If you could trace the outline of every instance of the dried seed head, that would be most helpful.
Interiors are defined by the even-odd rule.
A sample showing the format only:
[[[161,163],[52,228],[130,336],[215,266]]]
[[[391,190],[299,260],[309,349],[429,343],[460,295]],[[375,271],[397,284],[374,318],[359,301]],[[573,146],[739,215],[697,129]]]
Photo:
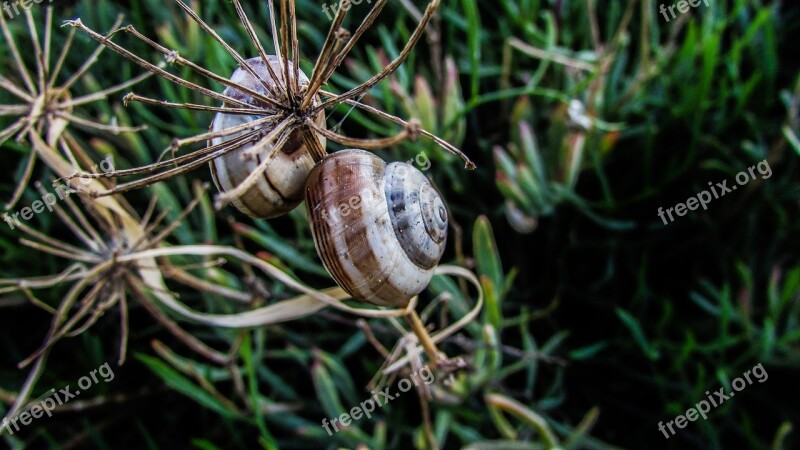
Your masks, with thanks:
[[[303,72],[299,72],[297,88],[287,95],[283,73],[295,71],[293,65],[289,60],[285,68],[278,57],[269,55],[268,59],[269,69],[261,58],[253,58],[246,61],[252,71],[238,68],[231,77],[232,82],[270,98],[286,108],[280,109],[241,90],[231,87],[226,88],[223,94],[264,111],[262,115],[217,112],[210,128],[211,133],[223,133],[227,130],[254,122],[264,117],[274,117],[274,121],[260,123],[253,128],[209,140],[209,147],[222,146],[250,134],[255,130],[260,131],[247,140],[240,142],[239,147],[211,161],[210,166],[215,184],[221,192],[228,193],[245,184],[248,177],[256,171],[263,170],[263,176],[240,194],[232,196],[232,204],[243,213],[256,218],[274,218],[289,212],[302,202],[305,184],[314,162],[311,152],[303,140],[302,133],[310,133],[305,127],[291,127],[279,132],[277,137],[273,138],[279,123],[292,118],[301,121],[303,112],[296,107],[308,86],[309,80]],[[318,111],[315,121],[318,126],[325,128],[325,111]],[[314,132],[321,148],[326,146],[326,138]],[[272,157],[268,164],[262,166],[262,161]]]

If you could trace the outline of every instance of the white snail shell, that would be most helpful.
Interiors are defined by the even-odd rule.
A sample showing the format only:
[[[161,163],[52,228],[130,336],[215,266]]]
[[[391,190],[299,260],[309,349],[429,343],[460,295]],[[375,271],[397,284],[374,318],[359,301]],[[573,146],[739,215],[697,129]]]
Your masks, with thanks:
[[[338,284],[356,299],[383,306],[401,306],[424,289],[429,283],[446,246],[448,222],[447,211],[440,195],[421,172],[407,163],[397,162],[388,164],[373,154],[363,150],[349,149],[330,154],[316,165],[309,176],[306,191],[306,204],[315,245],[325,267]]]
[[[290,137],[264,172],[264,178],[231,203],[240,211],[254,218],[272,218],[280,216],[292,210],[302,202],[304,189],[307,177],[314,165],[314,161],[307,147],[303,142],[301,133],[306,132],[301,128],[293,131]],[[241,183],[255,170],[261,161],[272,150],[272,145],[265,147],[255,159],[245,160],[243,153],[254,144],[249,143],[211,161],[210,166],[214,183],[221,192],[232,190]],[[220,113],[216,114],[210,127],[211,132],[220,131],[265,117],[262,116]],[[231,76],[232,81],[266,96],[271,96],[258,79],[242,68],[237,68]],[[234,88],[228,87],[223,93],[228,96],[273,113],[277,112],[274,107]],[[260,57],[256,57],[246,61],[258,75],[269,84],[276,84]],[[283,71],[278,57],[269,55],[268,60],[281,86],[285,86],[283,79]],[[218,145],[241,136],[250,130],[246,130],[232,135],[211,139],[209,145]],[[325,128],[325,111],[320,111],[316,118],[317,124]],[[309,81],[306,75],[300,70],[300,88],[307,86]],[[262,137],[269,133],[274,125],[262,125]],[[324,150],[326,143],[325,138],[314,132]],[[292,63],[288,60],[290,77],[294,72]],[[286,99],[274,99],[285,105]],[[319,104],[318,98],[313,104]]]

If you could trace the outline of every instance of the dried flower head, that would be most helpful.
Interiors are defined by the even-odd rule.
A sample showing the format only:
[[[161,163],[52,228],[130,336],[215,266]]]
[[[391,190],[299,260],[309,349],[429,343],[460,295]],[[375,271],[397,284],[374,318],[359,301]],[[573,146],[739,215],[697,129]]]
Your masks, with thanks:
[[[15,71],[7,74],[0,74],[0,88],[4,89],[21,103],[0,106],[0,116],[17,117],[12,123],[0,131],[0,145],[12,137],[21,142],[29,137],[29,133],[37,133],[50,145],[63,151],[74,167],[81,167],[67,142],[72,138],[67,128],[71,123],[87,130],[117,133],[142,129],[101,123],[76,112],[76,107],[107,99],[110,95],[129,88],[152,74],[146,73],[121,84],[89,94],[73,98],[71,91],[75,85],[93,66],[104,49],[100,45],[89,55],[77,70],[60,82],[67,58],[72,48],[75,30],[70,30],[54,63],[51,59],[54,39],[53,24],[53,9],[47,6],[45,14],[44,36],[40,38],[33,15],[29,9],[24,9],[35,63],[34,70],[29,69],[24,62],[17,41],[10,31],[4,15],[0,14],[0,27],[11,54]],[[3,207],[7,210],[13,208],[29,183],[37,157],[37,152],[31,151],[25,164],[25,170],[11,198]],[[118,27],[122,20],[120,16],[113,28]]]
[[[186,172],[249,144],[255,143],[248,151],[252,156],[272,145],[269,155],[262,157],[258,168],[234,189],[224,193],[218,199],[218,206],[228,203],[254,185],[281,146],[277,145],[298,131],[312,154],[319,158],[326,151],[314,137],[317,133],[330,140],[347,146],[371,149],[384,148],[406,139],[422,135],[464,160],[469,169],[475,165],[459,150],[418,125],[414,120],[409,122],[362,103],[356,100],[394,72],[407,58],[440,4],[440,0],[430,1],[416,28],[398,56],[377,74],[357,87],[340,94],[334,94],[322,89],[384,7],[389,0],[378,0],[352,35],[341,26],[349,9],[339,8],[308,81],[301,82],[299,70],[300,59],[294,1],[280,0],[280,37],[273,0],[269,0],[272,34],[281,74],[276,74],[268,56],[239,0],[234,0],[233,4],[249,37],[271,78],[279,83],[268,83],[241,54],[225,41],[184,2],[176,0],[178,6],[238,62],[239,67],[261,83],[264,89],[262,93],[203,68],[141,34],[130,25],[104,36],[90,29],[79,20],[68,22],[72,26],[80,29],[100,43],[158,76],[222,103],[220,107],[183,103],[174,103],[145,97],[132,93],[126,96],[126,100],[169,108],[207,111],[229,114],[246,114],[260,118],[253,122],[174,141],[165,151],[173,153],[185,146],[232,135],[237,137],[186,154],[138,168],[97,175],[85,173],[76,176],[95,178],[109,176],[147,175],[137,180],[121,184],[97,195],[108,195],[146,186]],[[359,108],[403,126],[403,130],[395,136],[382,139],[352,139],[321,127],[314,119],[320,112],[344,103]],[[170,64],[182,66],[202,77],[214,81],[255,100],[249,103],[225,94],[216,92],[173,74],[116,44],[110,39],[119,31],[127,32],[162,54]],[[269,134],[255,128],[258,124],[272,124]]]

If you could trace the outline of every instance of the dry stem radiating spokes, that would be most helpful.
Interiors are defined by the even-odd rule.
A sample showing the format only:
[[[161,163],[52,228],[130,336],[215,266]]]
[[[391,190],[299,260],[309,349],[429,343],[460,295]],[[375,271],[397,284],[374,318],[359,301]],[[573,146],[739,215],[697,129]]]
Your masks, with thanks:
[[[256,172],[263,172],[289,137],[299,134],[316,160],[325,154],[325,149],[308,137],[319,134],[337,143],[369,149],[385,148],[422,135],[432,140],[443,149],[463,159],[468,168],[474,167],[471,161],[458,149],[411,122],[389,115],[379,109],[360,104],[355,98],[362,96],[378,83],[393,74],[408,57],[439,6],[440,0],[431,0],[408,41],[403,47],[399,55],[377,74],[360,85],[342,94],[332,94],[322,89],[359,40],[372,25],[389,0],[377,0],[352,35],[342,27],[348,8],[339,8],[308,80],[301,83],[300,68],[301,57],[298,42],[296,9],[294,0],[268,1],[269,21],[277,63],[274,69],[270,61],[272,57],[259,40],[256,30],[239,0],[233,0],[233,6],[256,53],[268,72],[259,72],[206,22],[182,0],[173,1],[206,33],[214,39],[237,63],[239,67],[256,80],[264,89],[255,90],[203,68],[147,37],[131,26],[119,28],[104,36],[90,29],[80,19],[66,23],[84,32],[101,44],[158,76],[205,96],[210,100],[222,102],[221,106],[171,102],[130,93],[125,97],[126,103],[133,101],[153,106],[229,114],[270,117],[275,121],[268,126],[285,125],[280,133],[266,133],[255,146],[241,157],[259,157],[260,163]],[[381,139],[352,139],[327,130],[310,119],[326,109],[342,103],[352,104],[380,117],[401,125],[404,129],[394,136]],[[171,159],[177,166],[169,169],[158,163],[131,170],[124,175],[159,173],[140,180],[124,183],[99,193],[102,197],[149,185],[183,173],[238,147],[234,145],[210,151],[196,151],[184,157]],[[221,84],[227,88],[223,94],[178,76],[115,43],[111,40],[121,30],[157,51],[171,64],[188,68],[195,75]],[[248,177],[237,187],[219,195],[216,205],[220,207],[251,188],[260,175],[255,174]],[[242,130],[238,124],[235,128],[219,130],[229,136]],[[232,97],[231,90],[238,91],[245,96]],[[96,177],[91,174],[81,173],[79,177]],[[115,172],[110,176],[122,176],[124,172]],[[174,152],[178,149],[173,145],[169,150]],[[323,101],[318,99],[320,95],[328,98]]]
[[[18,227],[25,237],[20,240],[21,244],[64,259],[80,261],[79,272],[73,276],[74,269],[50,277],[38,278],[35,283],[29,280],[0,280],[0,292],[32,288],[48,288],[76,279],[69,292],[56,311],[49,335],[40,348],[19,364],[22,368],[35,361],[62,338],[79,335],[89,328],[107,311],[125,300],[124,290],[131,288],[124,282],[136,276],[138,264],[124,261],[122,257],[159,246],[180,225],[205,194],[206,187],[198,190],[197,197],[173,220],[156,233],[156,229],[165,215],[160,215],[150,224],[151,214],[147,215],[140,225],[146,232],[136,239],[126,238],[120,218],[84,196],[82,209],[70,195],[64,198],[65,207],[58,203],[53,204],[54,211],[62,222],[86,248],[81,248],[52,238],[24,224]],[[124,348],[127,337],[123,332],[120,348],[120,356],[125,354]],[[121,305],[121,313],[127,310],[127,305]],[[123,330],[128,329],[125,323]],[[37,186],[43,192],[43,187]]]
[[[0,76],[0,87],[24,103],[0,106],[0,116],[18,117],[15,121],[0,131],[0,144],[13,137],[18,141],[24,141],[31,131],[45,137],[52,146],[63,149],[70,159],[67,141],[71,138],[67,128],[70,123],[88,130],[114,133],[138,131],[144,128],[120,126],[115,123],[105,124],[86,118],[75,111],[76,107],[107,99],[110,95],[129,88],[149,77],[149,73],[137,76],[125,82],[86,95],[74,97],[70,90],[93,66],[106,46],[98,45],[64,83],[58,84],[66,59],[72,47],[75,30],[70,30],[54,64],[52,64],[53,40],[58,38],[53,35],[53,9],[47,6],[45,13],[43,35],[38,32],[31,10],[25,9],[26,24],[34,61],[34,70],[29,69],[22,58],[20,43],[12,34],[4,17],[0,14],[0,29],[12,56],[13,63],[11,72]],[[16,186],[11,198],[3,207],[8,210],[14,207],[29,184],[38,155],[32,150],[27,157],[21,177]],[[113,27],[118,27],[122,21],[121,15]],[[16,84],[15,79],[20,80],[21,84]]]

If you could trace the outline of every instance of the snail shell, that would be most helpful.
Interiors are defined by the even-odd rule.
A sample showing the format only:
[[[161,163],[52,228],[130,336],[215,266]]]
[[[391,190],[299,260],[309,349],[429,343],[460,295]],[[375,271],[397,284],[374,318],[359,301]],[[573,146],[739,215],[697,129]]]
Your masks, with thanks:
[[[303,191],[307,177],[315,163],[300,133],[309,132],[302,127],[294,130],[275,158],[268,165],[261,180],[231,203],[240,211],[254,218],[273,218],[283,215],[298,206],[303,199]],[[258,139],[211,161],[210,166],[214,182],[220,192],[232,190],[257,168],[263,157],[269,154],[273,146],[267,146],[253,159],[246,159],[243,155]],[[211,132],[220,131],[265,117],[264,116],[217,113],[210,127]],[[232,81],[266,96],[271,96],[258,79],[242,68],[237,68],[231,77]],[[270,113],[277,113],[274,107],[234,88],[227,87],[224,94]],[[257,57],[247,60],[253,71],[269,84],[275,83],[261,58]],[[286,86],[277,56],[268,56],[269,62],[279,80],[280,86]],[[232,135],[211,139],[208,145],[218,145],[246,134],[250,129]],[[315,119],[318,125],[325,127],[325,111],[320,111]],[[301,70],[299,87],[308,86],[309,80]],[[261,125],[263,137],[273,129],[274,124]],[[325,138],[315,132],[323,149],[326,144]],[[287,99],[274,99],[285,105]],[[294,73],[292,64],[289,60],[290,74]],[[315,99],[314,105],[320,101]]]
[[[306,204],[315,245],[325,267],[338,284],[356,299],[383,306],[401,306],[427,286],[445,249],[448,224],[447,210],[438,192],[421,172],[407,163],[397,162],[388,164],[373,154],[363,150],[349,149],[330,154],[316,165],[309,176],[306,192]]]

